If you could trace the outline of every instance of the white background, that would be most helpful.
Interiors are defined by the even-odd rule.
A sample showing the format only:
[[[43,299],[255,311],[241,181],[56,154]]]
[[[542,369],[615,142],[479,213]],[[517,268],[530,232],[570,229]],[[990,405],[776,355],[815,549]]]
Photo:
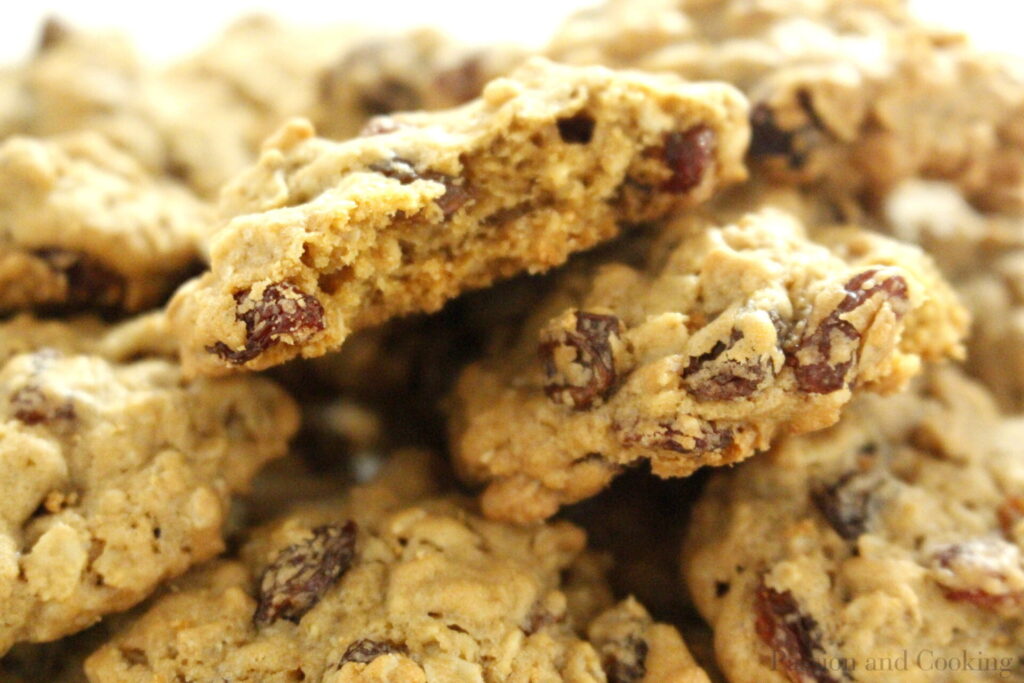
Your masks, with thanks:
[[[132,35],[143,53],[162,60],[196,49],[235,16],[257,10],[299,22],[343,22],[397,28],[429,24],[440,26],[455,36],[471,42],[514,41],[536,46],[541,45],[565,16],[577,9],[597,3],[593,0],[297,0],[282,2],[243,2],[232,0],[157,0],[53,0],[44,3],[31,0],[0,0],[0,63],[22,58],[34,44],[41,19],[54,14],[80,26],[118,28]],[[1024,40],[1020,37],[1024,8],[1023,0],[910,0],[918,14],[943,25],[968,32],[989,49],[1024,54]]]

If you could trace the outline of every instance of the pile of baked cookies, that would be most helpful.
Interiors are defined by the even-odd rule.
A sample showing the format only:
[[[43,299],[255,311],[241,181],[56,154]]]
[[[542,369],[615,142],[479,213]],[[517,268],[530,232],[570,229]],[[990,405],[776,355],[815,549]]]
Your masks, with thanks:
[[[1014,415],[1024,409],[1024,67],[911,17],[900,0],[609,0],[568,20],[539,55],[511,46],[464,46],[434,31],[369,36],[355,27],[302,29],[260,17],[240,21],[199,54],[164,68],[142,62],[124,38],[47,23],[33,55],[0,75],[0,681],[662,682],[1024,681],[1024,421]]]

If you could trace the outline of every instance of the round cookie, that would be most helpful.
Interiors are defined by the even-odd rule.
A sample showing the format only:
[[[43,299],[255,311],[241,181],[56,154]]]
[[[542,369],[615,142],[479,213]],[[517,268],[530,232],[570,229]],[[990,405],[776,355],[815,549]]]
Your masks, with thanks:
[[[566,274],[513,341],[466,368],[458,379],[450,424],[456,464],[466,481],[486,485],[482,501],[487,516],[523,522],[552,516],[560,506],[595,495],[626,466],[647,460],[658,477],[686,476],[703,466],[730,465],[766,448],[780,433],[820,429],[834,423],[855,391],[899,389],[925,362],[956,354],[967,323],[963,310],[928,258],[917,249],[851,226],[819,231],[817,244],[798,218],[771,205],[726,220],[714,212],[677,220],[665,227],[637,266],[622,262],[619,256],[588,260]]]
[[[140,350],[146,329],[160,330],[151,318],[104,332],[96,324],[37,323],[25,317],[0,325],[0,394],[0,530],[0,654],[18,641],[47,641],[88,627],[105,614],[126,609],[149,595],[159,584],[223,550],[222,528],[231,494],[243,490],[262,464],[283,454],[298,425],[297,410],[287,394],[263,378],[238,378],[226,381],[185,380],[178,365]],[[25,330],[33,349],[20,348],[11,340]],[[92,328],[79,337],[76,330]],[[150,343],[159,350],[160,339]]]
[[[909,393],[885,398],[862,396],[833,429],[785,440],[766,454],[730,472],[717,473],[696,507],[682,555],[684,575],[695,603],[714,631],[717,660],[726,676],[737,683],[776,681],[967,681],[1024,679],[1019,644],[1024,636],[1024,421],[1001,418],[988,394],[951,367],[929,373]]]
[[[345,682],[537,681],[706,683],[674,628],[657,623],[631,598],[613,607],[598,557],[584,552],[585,534],[567,522],[521,528],[481,519],[462,501],[447,497],[409,502],[409,494],[390,490],[388,480],[399,484],[404,477],[400,466],[382,480],[352,490],[347,498],[300,508],[253,532],[237,561],[220,561],[189,574],[135,622],[87,660],[86,670],[94,683],[150,681],[158,679],[255,681],[314,680]]]

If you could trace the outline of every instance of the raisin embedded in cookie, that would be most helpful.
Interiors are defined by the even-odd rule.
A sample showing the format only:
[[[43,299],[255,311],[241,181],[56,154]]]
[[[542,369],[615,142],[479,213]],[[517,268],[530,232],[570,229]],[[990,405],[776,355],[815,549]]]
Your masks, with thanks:
[[[87,661],[86,669],[92,681],[209,680],[322,680],[336,683],[362,681],[577,681],[581,683],[677,681],[683,683],[707,681],[674,628],[656,622],[631,598],[613,606],[598,557],[584,551],[585,533],[566,521],[523,528],[488,521],[471,512],[465,503],[448,497],[411,502],[379,481],[352,490],[347,499],[303,507],[253,532],[238,561],[220,561],[185,576],[170,592]],[[401,482],[402,471],[394,470],[394,482]]]
[[[682,556],[685,578],[698,608],[714,629],[717,660],[730,682],[818,681],[1020,680],[1019,644],[1024,636],[1024,492],[1023,423],[1000,417],[986,392],[951,368],[932,372],[908,393],[886,398],[862,396],[835,427],[815,434],[785,439],[767,454],[728,472],[717,473],[697,505]],[[973,657],[974,669],[964,669],[964,657]],[[949,663],[962,667],[950,674]]]
[[[720,187],[746,177],[741,158],[748,139],[744,100],[729,85],[687,84],[675,79],[597,68],[560,67],[538,59],[488,86],[479,100],[446,112],[409,114],[371,121],[363,137],[340,144],[313,137],[312,127],[302,121],[291,122],[269,140],[259,163],[228,184],[221,196],[221,210],[230,220],[211,238],[211,271],[180,289],[171,306],[187,373],[212,374],[273,366],[299,355],[315,357],[339,346],[351,332],[401,314],[436,310],[457,294],[524,271],[537,272],[561,263],[571,254],[615,235],[620,221],[649,220],[709,198]]]
[[[0,338],[6,341],[24,329],[37,345],[29,353],[6,342],[0,361],[0,489],[5,493],[0,508],[0,588],[4,608],[0,617],[0,654],[19,641],[48,641],[85,628],[106,614],[126,609],[147,597],[159,583],[222,551],[222,526],[231,494],[243,490],[262,463],[284,454],[288,440],[298,427],[295,406],[284,392],[262,378],[236,378],[224,381],[185,380],[177,364],[143,352],[139,323],[102,332],[97,324],[46,323],[34,332],[28,318],[0,325]]]
[[[565,24],[547,50],[558,61],[676,73],[688,78],[723,80],[737,85],[751,98],[752,160],[777,178],[803,183],[822,180],[836,191],[877,196],[902,179],[921,174],[955,181],[974,199],[986,205],[1019,208],[1024,204],[1021,180],[1024,170],[1024,72],[1013,58],[983,54],[962,35],[930,26],[910,15],[904,2],[868,0],[715,0],[696,2],[667,2],[663,0],[608,0],[603,6],[583,12]]]
[[[487,82],[510,71],[524,59],[524,50],[510,46],[473,47],[461,44],[433,29],[418,29],[400,34],[378,36],[352,43],[320,77],[318,98],[312,119],[323,136],[342,139],[357,135],[370,117],[404,111],[444,109],[464,103],[478,96]]]
[[[704,216],[675,221],[650,248],[646,264],[634,268],[610,259],[571,270],[514,342],[464,370],[456,387],[451,429],[457,466],[467,481],[486,484],[482,509],[490,517],[525,521],[548,517],[561,505],[595,495],[625,466],[647,459],[658,476],[685,476],[702,466],[734,463],[766,448],[779,432],[817,430],[833,423],[856,390],[895,391],[927,361],[959,353],[967,317],[928,259],[919,250],[849,226],[820,231],[828,246],[813,243],[795,217],[771,206],[726,223]]]
[[[7,139],[0,149],[0,311],[32,308],[134,311],[158,304],[188,275],[200,258],[200,236],[211,226],[212,209],[172,182],[153,178],[131,158],[117,151],[98,134],[84,133],[47,140],[19,137]]]

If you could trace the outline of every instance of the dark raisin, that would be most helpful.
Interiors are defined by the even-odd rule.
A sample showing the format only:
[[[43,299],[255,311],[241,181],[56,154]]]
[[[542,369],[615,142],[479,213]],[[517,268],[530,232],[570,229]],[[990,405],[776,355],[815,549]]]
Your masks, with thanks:
[[[671,424],[660,424],[655,428],[642,433],[635,429],[625,430],[621,437],[622,444],[628,447],[639,446],[668,450],[686,455],[696,455],[728,449],[734,442],[734,435],[732,431],[708,421],[701,423],[701,430],[695,434],[687,434],[676,429]]]
[[[899,317],[905,313],[908,297],[907,283],[901,275],[889,275],[876,279],[878,269],[869,269],[852,278],[844,285],[845,295],[835,309],[825,317],[813,332],[803,337],[793,351],[787,355],[787,363],[793,367],[798,388],[807,393],[831,393],[844,387],[857,358],[858,348],[855,343],[860,340],[861,332],[841,317],[864,304],[877,295],[885,298]],[[843,360],[833,358],[833,345],[843,338],[854,344],[854,348],[846,353]]]
[[[408,654],[405,646],[388,641],[376,641],[368,639],[360,639],[349,645],[339,663],[339,668],[349,662],[368,663],[380,656],[387,654]]]
[[[120,647],[119,651],[123,660],[132,666],[149,666],[149,660],[147,654],[143,649],[131,647]]]
[[[980,608],[993,611],[1008,608],[1015,610],[1024,605],[1024,591],[1014,590],[1008,578],[1009,574],[1018,570],[1019,557],[1014,544],[996,537],[985,537],[947,546],[933,553],[931,560],[933,566],[942,569],[935,578],[942,588],[945,599],[955,602],[966,602]],[[981,577],[986,577],[986,588],[974,587]],[[985,589],[997,586],[1005,587],[1005,591],[995,592]]]
[[[82,253],[58,248],[45,248],[34,251],[35,256],[46,262],[50,268],[65,277],[67,292],[67,304],[71,306],[87,305],[97,307],[111,308],[119,306],[123,303],[126,292],[126,284],[123,277],[95,259]]]
[[[849,472],[830,485],[819,485],[811,489],[811,499],[833,529],[845,540],[854,540],[867,531],[876,500],[874,496],[878,488],[879,478],[874,472]]]
[[[602,667],[605,672],[608,683],[635,683],[642,680],[646,674],[646,660],[649,648],[646,641],[638,637],[631,635],[622,642],[609,647],[602,658]]]
[[[1014,528],[1024,517],[1024,497],[1015,496],[1009,498],[1002,503],[997,511],[997,515],[999,523],[1005,537],[1013,541]]]
[[[426,179],[442,183],[445,187],[445,193],[434,201],[447,219],[473,198],[473,192],[468,188],[456,183],[454,177],[432,172],[424,175]]]
[[[564,142],[572,144],[588,144],[592,139],[596,123],[594,119],[589,114],[583,113],[579,113],[573,116],[562,118],[557,120],[557,127],[561,138]]]
[[[245,324],[247,338],[241,351],[232,349],[222,342],[217,342],[205,349],[234,364],[242,364],[254,358],[287,336],[292,338],[291,343],[301,344],[325,328],[324,309],[316,297],[306,294],[290,283],[285,282],[267,286],[257,302],[249,297],[250,289],[235,294],[236,308],[236,318]]]
[[[614,340],[620,339],[624,326],[618,316],[575,311],[567,324],[561,324],[543,331],[538,351],[546,373],[545,391],[549,398],[559,403],[566,404],[577,410],[589,409],[608,398],[615,389],[619,379],[615,361]],[[565,366],[565,359],[558,356],[557,351],[563,348],[574,349],[574,357]]]
[[[421,100],[417,91],[412,86],[395,79],[386,79],[374,84],[358,96],[359,107],[370,116],[389,114],[395,112],[416,110],[421,108]]]
[[[456,104],[467,102],[480,94],[485,79],[479,55],[471,55],[453,67],[440,71],[434,79],[435,88],[445,94],[450,102]]]
[[[770,157],[783,157],[790,169],[797,170],[803,168],[806,163],[810,149],[820,141],[821,133],[815,125],[803,126],[794,130],[784,130],[778,126],[773,110],[765,104],[758,104],[752,108],[750,118],[752,135],[749,151],[750,156],[755,159],[762,159]],[[816,113],[812,107],[806,110],[812,123],[818,121]],[[807,105],[811,106],[808,98]]]
[[[754,603],[755,619],[755,630],[758,636],[772,651],[772,663],[793,683],[802,683],[809,678],[817,683],[839,683],[814,656],[815,652],[821,652],[818,624],[812,617],[802,614],[794,597],[789,591],[779,592],[765,585],[762,580],[756,591]]]
[[[395,179],[405,185],[421,179],[441,183],[445,188],[445,193],[434,201],[442,211],[446,219],[474,197],[470,189],[457,183],[454,177],[434,171],[418,172],[412,162],[397,157],[373,163],[371,169],[391,178]]]
[[[754,358],[743,362],[728,359],[719,360],[720,356],[743,338],[743,333],[734,329],[728,342],[719,341],[706,353],[691,358],[687,366],[682,373],[683,383],[691,394],[700,401],[725,401],[750,396],[760,388],[767,374],[773,369],[768,359]]]
[[[521,628],[527,635],[532,635],[546,627],[560,623],[564,620],[564,615],[556,615],[544,608],[537,605],[530,612]]]
[[[37,47],[37,53],[43,53],[64,41],[70,36],[72,32],[67,25],[61,20],[51,16],[46,19],[41,30]]]
[[[259,587],[258,605],[253,618],[255,625],[269,625],[282,618],[296,623],[319,602],[322,597],[341,577],[349,568],[354,558],[357,529],[355,522],[349,521],[344,525],[326,525],[313,529],[311,538],[283,549],[263,572]]]
[[[811,124],[814,128],[822,131],[826,130],[826,126],[818,114],[813,102],[813,98],[810,92],[805,89],[801,89],[796,92],[797,102],[801,109],[807,116]]]
[[[671,172],[670,178],[663,184],[662,189],[667,192],[680,193],[686,192],[700,184],[707,169],[713,161],[717,138],[715,131],[708,126],[700,125],[682,133],[676,132],[665,135],[662,156],[664,162]]]
[[[730,582],[720,581],[716,581],[714,588],[716,597],[722,597],[726,595],[730,591],[731,587]]]
[[[14,417],[23,423],[30,426],[48,423],[59,420],[71,421],[76,418],[75,405],[68,400],[56,405],[43,392],[40,387],[33,385],[27,385],[20,388],[10,395],[10,400]]]

